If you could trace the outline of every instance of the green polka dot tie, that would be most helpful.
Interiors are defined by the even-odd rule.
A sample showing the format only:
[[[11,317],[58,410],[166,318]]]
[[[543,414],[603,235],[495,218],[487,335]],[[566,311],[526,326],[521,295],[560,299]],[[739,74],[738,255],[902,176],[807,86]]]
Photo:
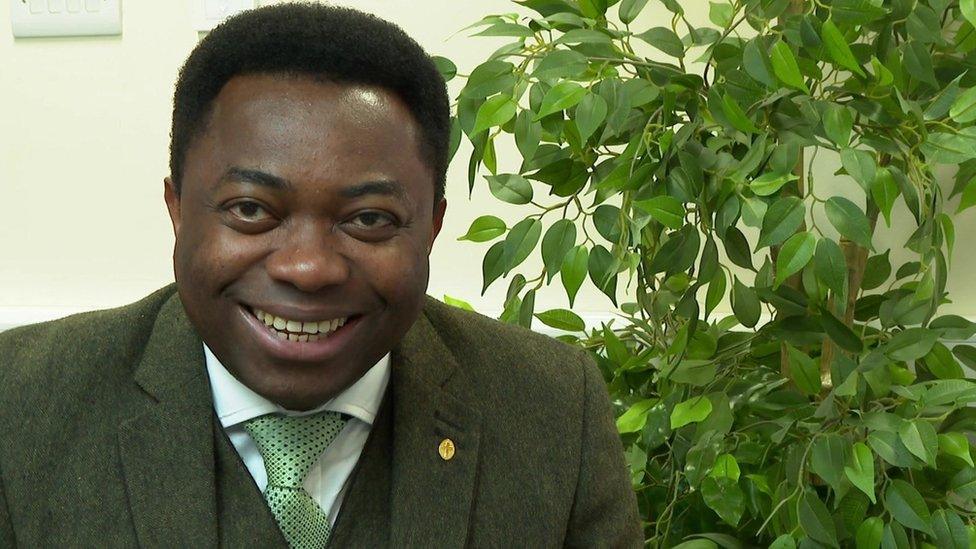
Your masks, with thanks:
[[[310,468],[339,433],[345,424],[344,416],[336,412],[324,412],[316,415],[299,416],[265,415],[245,422],[245,429],[254,440],[265,464],[268,481],[264,496],[285,538],[292,549],[324,548],[332,531],[328,517],[302,485]]]

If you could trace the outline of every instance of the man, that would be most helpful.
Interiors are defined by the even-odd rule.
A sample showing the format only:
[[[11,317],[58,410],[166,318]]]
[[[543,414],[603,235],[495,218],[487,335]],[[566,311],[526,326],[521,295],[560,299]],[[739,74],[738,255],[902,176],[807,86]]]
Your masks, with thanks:
[[[0,545],[29,547],[122,546],[461,547],[640,546],[641,532],[604,385],[593,363],[581,352],[550,339],[427,299],[428,256],[443,219],[450,114],[444,82],[423,50],[395,26],[356,11],[318,5],[288,4],[246,12],[214,30],[192,53],[181,72],[175,92],[170,175],[163,190],[176,237],[174,256],[176,283],[121,309],[84,314],[0,334],[0,411],[5,445],[0,450]]]

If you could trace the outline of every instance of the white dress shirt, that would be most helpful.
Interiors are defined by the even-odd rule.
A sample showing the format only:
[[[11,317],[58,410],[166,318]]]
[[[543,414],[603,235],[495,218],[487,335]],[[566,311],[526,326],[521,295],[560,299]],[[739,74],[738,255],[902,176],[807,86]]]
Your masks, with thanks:
[[[215,410],[222,426],[262,493],[267,485],[267,475],[263,460],[253,440],[243,427],[245,421],[270,413],[281,413],[287,415],[309,415],[325,410],[335,411],[351,416],[340,433],[311,468],[304,482],[304,487],[329,517],[330,523],[334,524],[341,504],[347,490],[350,477],[360,456],[386,390],[390,375],[390,354],[386,355],[352,385],[322,405],[312,410],[301,412],[287,410],[257,394],[230,374],[205,344],[204,346],[207,370],[212,391]]]

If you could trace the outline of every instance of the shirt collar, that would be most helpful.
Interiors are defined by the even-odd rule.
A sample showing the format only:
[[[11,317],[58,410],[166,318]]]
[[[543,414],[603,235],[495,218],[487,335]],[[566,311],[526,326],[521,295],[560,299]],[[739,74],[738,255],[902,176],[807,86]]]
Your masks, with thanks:
[[[256,393],[231,374],[221,363],[205,343],[204,346],[207,371],[209,377],[215,410],[223,427],[227,428],[257,417],[271,413],[281,413],[287,415],[306,415],[328,410],[347,414],[368,424],[373,424],[387,387],[390,375],[390,354],[385,355],[358,380],[339,394],[320,406],[311,410],[299,412],[286,409]]]

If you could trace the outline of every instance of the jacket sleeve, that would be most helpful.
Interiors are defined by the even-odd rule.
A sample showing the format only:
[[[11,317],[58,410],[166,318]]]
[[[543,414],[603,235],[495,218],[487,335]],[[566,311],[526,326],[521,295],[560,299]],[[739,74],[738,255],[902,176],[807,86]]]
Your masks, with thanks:
[[[596,365],[589,356],[582,352],[584,387],[583,418],[581,432],[581,448],[579,476],[565,542],[565,547],[607,547],[620,548],[643,547],[644,539],[638,516],[636,497],[632,489],[606,386]]]
[[[8,506],[3,488],[2,477],[0,477],[0,547],[15,547],[16,545],[13,528],[9,514]]]

